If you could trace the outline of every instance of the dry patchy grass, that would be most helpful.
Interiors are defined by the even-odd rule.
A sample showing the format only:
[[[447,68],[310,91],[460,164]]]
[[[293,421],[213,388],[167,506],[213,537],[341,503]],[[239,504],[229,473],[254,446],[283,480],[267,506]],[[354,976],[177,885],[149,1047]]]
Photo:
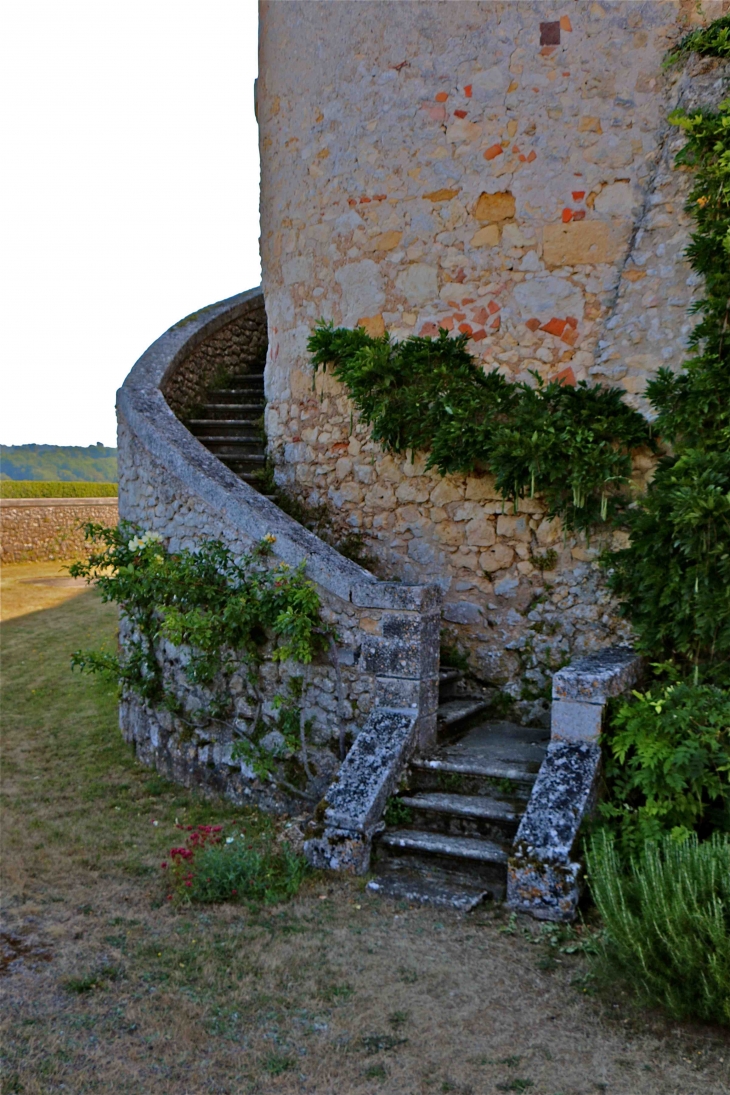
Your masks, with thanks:
[[[87,589],[84,579],[71,579],[61,561],[5,564],[0,571],[0,620],[7,620],[57,606]]]
[[[517,923],[515,931],[497,909],[462,916],[429,909],[398,907],[366,894],[360,882],[312,876],[295,899],[283,906],[254,909],[232,905],[174,910],[164,899],[159,862],[180,836],[174,822],[234,821],[254,832],[270,823],[253,812],[197,798],[142,768],[118,736],[114,690],[102,682],[68,673],[68,651],[80,645],[114,642],[115,614],[89,590],[62,605],[5,622],[0,630],[4,658],[3,841],[3,927],[9,967],[0,982],[3,992],[2,1092],[103,1092],[170,1095],[277,1093],[424,1095],[519,1092],[535,1095],[717,1095],[728,1092],[728,1035],[714,1029],[682,1026],[639,1014],[621,994],[603,999],[586,993],[581,956],[549,958],[536,925]]]

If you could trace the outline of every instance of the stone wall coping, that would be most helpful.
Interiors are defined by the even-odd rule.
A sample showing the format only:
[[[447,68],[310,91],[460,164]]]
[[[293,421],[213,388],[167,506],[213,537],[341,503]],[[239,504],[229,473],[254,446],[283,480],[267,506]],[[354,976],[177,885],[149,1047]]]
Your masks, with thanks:
[[[117,408],[141,443],[172,475],[181,481],[192,496],[197,497],[251,540],[258,540],[269,533],[276,537],[275,555],[293,567],[306,560],[308,575],[324,589],[348,601],[352,601],[353,589],[394,585],[398,583],[380,583],[375,576],[328,545],[239,478],[205,448],[178,419],[165,400],[161,386],[173,377],[175,370],[194,348],[218,330],[263,302],[262,290],[257,288],[204,308],[171,328],[153,343],[134,366],[117,394]],[[124,499],[123,492],[119,503],[124,517]]]
[[[602,705],[611,697],[620,695],[637,682],[641,673],[642,661],[631,647],[611,647],[580,659],[560,670],[553,676],[552,697],[554,701],[569,701]]]
[[[34,498],[0,498],[0,509],[68,506],[72,507],[107,506],[117,506],[119,500],[117,496],[110,496],[90,497]]]
[[[199,345],[208,339],[219,330],[244,315],[254,307],[263,305],[263,292],[260,286],[202,308],[177,322],[162,335],[142,354],[125,379],[123,389],[132,389],[162,388],[171,379],[180,363]]]

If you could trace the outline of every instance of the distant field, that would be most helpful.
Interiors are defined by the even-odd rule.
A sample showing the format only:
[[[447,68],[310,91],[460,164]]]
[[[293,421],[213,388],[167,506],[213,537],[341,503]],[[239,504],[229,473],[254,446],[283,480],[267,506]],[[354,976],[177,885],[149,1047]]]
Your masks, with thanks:
[[[24,481],[102,482],[113,483],[117,481],[117,449],[99,444],[88,446],[65,446],[34,444],[21,445],[0,445],[0,481]]]
[[[54,498],[77,497],[97,497],[118,496],[118,487],[117,483],[74,481],[1,480],[0,481],[0,498]]]

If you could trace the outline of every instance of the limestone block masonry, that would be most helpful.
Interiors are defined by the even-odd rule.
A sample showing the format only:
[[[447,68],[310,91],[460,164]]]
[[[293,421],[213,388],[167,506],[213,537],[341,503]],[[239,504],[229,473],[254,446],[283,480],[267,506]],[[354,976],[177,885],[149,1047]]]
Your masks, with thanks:
[[[91,521],[114,526],[118,519],[118,503],[115,497],[72,498],[0,499],[0,558],[4,564],[22,562],[72,560],[83,556],[88,546],[84,540],[83,525]]]
[[[664,69],[665,52],[698,16],[694,4],[669,2],[503,3],[264,2],[262,6],[258,102],[262,165],[262,255],[270,339],[266,373],[268,438],[278,483],[313,504],[325,502],[363,536],[384,577],[441,585],[447,632],[467,651],[479,676],[512,692],[523,720],[548,720],[550,675],[560,663],[630,639],[596,561],[602,548],[626,543],[620,531],[586,542],[547,518],[540,498],[522,499],[513,514],[487,476],[441,476],[426,469],[423,454],[385,455],[358,419],[343,389],[327,375],[318,377],[315,390],[305,341],[319,318],[400,338],[446,330],[466,333],[477,361],[517,382],[556,378],[617,384],[639,408],[645,385],[661,365],[680,369],[694,318],[687,313],[700,288],[684,257],[690,222],[683,208],[690,177],[673,165],[683,134],[666,122],[672,108],[713,102],[727,93],[727,64],[710,59]],[[641,488],[652,469],[651,457],[641,452],[635,461],[635,485]]]
[[[301,789],[312,807],[338,773],[340,736],[356,741],[370,719],[395,719],[406,728],[399,753],[391,755],[386,783],[396,780],[402,756],[432,741],[435,733],[441,593],[437,585],[382,582],[314,536],[210,454],[173,413],[193,407],[213,378],[227,371],[240,373],[260,364],[266,343],[266,318],[261,290],[254,290],[204,309],[178,324],[154,343],[135,366],[117,395],[120,517],[161,534],[170,550],[195,549],[203,538],[221,540],[240,557],[265,535],[275,536],[274,558],[295,567],[303,562],[321,597],[323,615],[337,630],[336,650],[307,667],[266,659],[261,673],[262,714],[275,727],[275,702],[293,676],[305,676],[304,718],[311,722],[311,763],[316,775]],[[145,703],[133,694],[125,694],[120,710],[121,729],[141,759],[182,783],[218,791],[239,802],[256,801],[271,809],[290,808],[297,800],[274,784],[258,778],[245,761],[232,759],[234,740],[251,732],[258,716],[246,694],[245,673],[234,673],[229,683],[234,715],[198,724],[192,715],[207,701],[202,690],[187,683],[184,673],[186,651],[162,642],[156,652],[168,686],[179,702],[177,713]],[[385,803],[381,795],[362,827],[361,840],[368,841],[374,810]],[[129,635],[123,619],[120,633],[123,644]]]

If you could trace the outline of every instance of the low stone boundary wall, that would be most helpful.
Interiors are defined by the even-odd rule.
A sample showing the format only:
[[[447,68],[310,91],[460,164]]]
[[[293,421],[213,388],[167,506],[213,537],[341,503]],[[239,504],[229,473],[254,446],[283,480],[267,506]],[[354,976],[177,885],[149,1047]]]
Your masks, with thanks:
[[[258,361],[267,335],[262,291],[254,290],[206,308],[173,327],[152,345],[131,371],[117,397],[120,516],[146,529],[160,533],[170,550],[195,549],[203,539],[220,539],[240,558],[266,534],[275,537],[273,559],[295,566],[305,562],[307,575],[316,585],[325,618],[337,632],[335,648],[308,667],[303,716],[311,724],[312,757],[318,777],[302,788],[315,803],[338,773],[340,739],[355,741],[372,713],[397,712],[408,719],[407,739],[389,764],[388,786],[396,776],[396,767],[412,748],[434,741],[438,682],[438,626],[442,593],[434,586],[382,582],[312,534],[230,471],[188,431],[173,411],[191,405],[219,369],[244,372]],[[244,695],[231,697],[235,715],[225,725],[218,719],[200,731],[185,720],[186,706],[197,698],[176,684],[181,714],[147,704],[135,695],[126,694],[120,710],[121,729],[142,759],[183,784],[205,786],[238,801],[255,801],[274,808],[287,802],[266,780],[256,776],[244,761],[231,759],[237,730],[248,735],[253,714]],[[264,717],[275,725],[276,699],[303,667],[265,660],[261,673]],[[158,655],[168,680],[180,682],[180,651],[160,648]],[[352,830],[364,837],[366,855],[374,814],[384,801],[380,794],[360,826],[360,816],[351,818]]]
[[[86,548],[82,527],[86,522],[96,522],[115,526],[118,521],[118,499],[114,497],[85,497],[81,498],[62,498],[0,499],[0,558],[4,564],[24,562],[68,560],[84,555]]]

